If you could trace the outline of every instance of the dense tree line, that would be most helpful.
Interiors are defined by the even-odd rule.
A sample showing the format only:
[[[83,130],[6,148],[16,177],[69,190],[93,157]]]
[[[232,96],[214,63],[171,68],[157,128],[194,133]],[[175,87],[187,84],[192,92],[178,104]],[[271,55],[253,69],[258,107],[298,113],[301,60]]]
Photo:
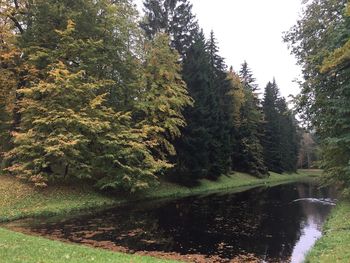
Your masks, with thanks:
[[[265,89],[263,105],[263,110],[265,118],[263,145],[265,162],[269,170],[277,172],[290,171],[294,171],[296,167],[298,151],[298,136],[296,126],[296,121],[292,113],[288,109],[285,99],[280,97],[278,87],[274,79],[273,81],[268,83]]]
[[[74,178],[88,179],[101,189],[112,188],[134,191],[151,187],[156,184],[160,175],[168,174],[183,184],[202,178],[215,179],[234,170],[247,172],[259,177],[267,176],[269,170],[277,172],[296,171],[298,140],[296,121],[285,100],[280,95],[275,81],[267,84],[263,101],[259,99],[253,75],[246,61],[238,74],[227,68],[224,59],[220,56],[217,41],[213,32],[207,40],[192,13],[192,6],[188,0],[145,0],[144,6],[145,16],[140,20],[132,3],[128,0],[88,0],[70,1],[40,0],[36,1],[8,0],[0,3],[0,86],[0,147],[2,166],[7,172],[40,186],[44,186],[52,182]]]
[[[302,93],[296,98],[300,111],[305,119],[310,120],[310,126],[315,130],[321,145],[321,167],[325,169],[325,174],[330,182],[342,182],[346,187],[350,187],[350,135],[349,131],[350,123],[350,43],[350,3],[346,0],[316,0],[308,2],[300,20],[285,36],[285,41],[290,44],[292,53],[298,58],[299,63],[303,68],[304,80],[302,84]]]

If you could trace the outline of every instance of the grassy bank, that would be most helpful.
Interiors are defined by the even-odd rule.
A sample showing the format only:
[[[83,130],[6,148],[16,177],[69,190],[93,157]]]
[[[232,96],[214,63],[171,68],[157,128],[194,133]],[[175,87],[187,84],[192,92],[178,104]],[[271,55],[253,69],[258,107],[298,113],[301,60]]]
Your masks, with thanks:
[[[306,263],[327,263],[331,262],[338,263],[346,263],[350,262],[350,201],[341,201],[335,208],[332,212],[324,227],[324,234],[307,256]]]
[[[79,245],[69,244],[57,241],[50,240],[39,237],[30,236],[0,228],[0,256],[1,262],[11,263],[36,262],[43,262],[47,263],[56,262],[78,262],[82,263],[87,262],[122,262],[129,263],[168,262],[176,262],[145,256],[131,255],[99,249],[92,248]]]
[[[272,173],[270,177],[265,179],[258,179],[249,175],[241,173],[236,173],[230,176],[222,176],[215,182],[206,180],[202,180],[199,185],[193,188],[189,188],[166,182],[161,183],[157,188],[141,193],[137,196],[132,198],[124,196],[107,196],[94,191],[89,186],[63,186],[38,190],[13,178],[6,176],[0,176],[0,214],[0,222],[10,221],[23,218],[41,216],[62,215],[84,210],[97,209],[125,203],[131,200],[139,200],[182,197],[197,194],[219,191],[227,189],[250,186],[265,185],[282,182],[298,180],[310,176],[314,176],[318,173],[302,171],[297,174],[280,175]]]

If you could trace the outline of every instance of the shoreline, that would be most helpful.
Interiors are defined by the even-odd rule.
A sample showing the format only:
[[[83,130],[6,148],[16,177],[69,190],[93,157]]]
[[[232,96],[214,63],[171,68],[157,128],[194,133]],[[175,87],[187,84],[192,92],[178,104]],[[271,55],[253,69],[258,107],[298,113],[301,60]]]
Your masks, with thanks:
[[[127,196],[123,195],[117,196],[105,195],[95,191],[90,186],[84,186],[80,189],[74,186],[67,186],[49,187],[48,189],[38,190],[21,182],[16,179],[4,175],[0,176],[0,193],[4,198],[0,202],[0,223],[33,217],[42,217],[61,216],[92,210],[98,210],[135,202],[168,199],[174,199],[196,195],[207,194],[224,191],[238,192],[261,186],[270,186],[277,184],[296,181],[311,178],[318,177],[321,173],[302,170],[298,173],[294,174],[281,174],[271,173],[270,177],[262,179],[257,178],[250,175],[238,172],[230,175],[223,175],[216,181],[200,180],[198,186],[191,188],[167,182],[161,182],[159,186],[139,193],[134,196]]]
[[[58,216],[67,217],[87,213],[91,210],[102,210],[114,206],[125,205],[131,202],[173,199],[194,195],[198,195],[229,191],[234,193],[265,185],[269,187],[275,185],[305,180],[319,176],[318,172],[300,171],[298,174],[285,174],[281,175],[272,173],[269,178],[259,179],[243,173],[236,173],[229,176],[222,176],[216,181],[201,180],[198,186],[191,188],[163,182],[158,188],[146,191],[131,199],[121,196],[113,197],[91,192],[91,188],[86,188],[79,190],[72,187],[65,187],[51,188],[40,192],[12,178],[0,175],[0,191],[8,194],[0,204],[0,219],[2,223],[29,218]],[[79,245],[71,244],[16,232],[0,227],[0,258],[5,259],[5,262],[37,262],[45,258],[45,262],[90,262],[86,257],[94,258],[93,262],[178,262],[146,256],[121,253]],[[48,250],[42,250],[43,246]]]
[[[350,200],[340,200],[336,207],[332,211],[323,227],[322,232],[322,237],[319,239],[306,256],[305,263],[330,263],[328,262],[346,263],[350,262]]]

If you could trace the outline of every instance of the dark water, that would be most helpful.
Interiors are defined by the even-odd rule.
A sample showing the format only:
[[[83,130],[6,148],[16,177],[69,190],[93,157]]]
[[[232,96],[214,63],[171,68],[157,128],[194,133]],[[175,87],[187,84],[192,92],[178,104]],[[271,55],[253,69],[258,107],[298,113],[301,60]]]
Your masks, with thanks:
[[[89,243],[104,247],[122,246],[131,252],[138,251],[151,251],[174,252],[186,254],[216,255],[223,259],[231,259],[238,255],[253,254],[263,262],[302,262],[305,254],[321,235],[321,227],[334,204],[336,194],[334,189],[328,188],[319,189],[314,183],[294,183],[270,188],[261,187],[239,193],[214,194],[203,197],[191,197],[173,201],[157,203],[142,203],[127,207],[112,209],[92,215],[77,218],[53,223],[42,222],[31,229],[44,235],[51,235],[79,243]]]

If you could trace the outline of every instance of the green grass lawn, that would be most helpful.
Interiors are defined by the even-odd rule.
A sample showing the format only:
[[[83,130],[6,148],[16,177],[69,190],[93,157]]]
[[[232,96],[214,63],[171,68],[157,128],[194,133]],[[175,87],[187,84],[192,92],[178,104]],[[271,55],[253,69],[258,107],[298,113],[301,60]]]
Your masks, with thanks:
[[[341,201],[335,208],[332,212],[324,227],[324,234],[307,256],[306,263],[350,263],[350,201]]]
[[[94,191],[89,186],[61,186],[38,190],[13,178],[6,176],[0,176],[0,222],[6,222],[22,218],[57,215],[61,216],[70,215],[75,212],[94,210],[129,202],[130,200],[124,196],[107,196]],[[149,257],[136,256],[70,244],[22,234],[0,228],[0,256],[1,262],[124,262],[166,262],[166,261]],[[188,188],[163,181],[157,188],[141,193],[132,200],[138,200],[180,197],[192,195],[232,189],[233,192],[260,185],[272,185],[291,181],[295,181],[318,175],[318,173],[303,171],[296,174],[290,174],[280,175],[272,173],[270,177],[265,179],[258,179],[247,174],[237,173],[230,176],[222,176],[216,181],[201,180],[199,185],[193,188]]]
[[[45,263],[58,262],[68,262],[72,263],[79,262],[83,263],[86,262],[111,262],[146,263],[150,262],[154,263],[159,262],[177,262],[145,256],[131,255],[99,249],[92,248],[84,246],[71,244],[45,239],[45,238],[30,236],[0,228],[0,262],[17,263],[37,263],[41,262]]]

